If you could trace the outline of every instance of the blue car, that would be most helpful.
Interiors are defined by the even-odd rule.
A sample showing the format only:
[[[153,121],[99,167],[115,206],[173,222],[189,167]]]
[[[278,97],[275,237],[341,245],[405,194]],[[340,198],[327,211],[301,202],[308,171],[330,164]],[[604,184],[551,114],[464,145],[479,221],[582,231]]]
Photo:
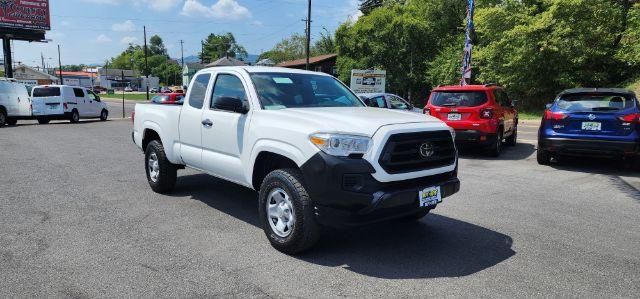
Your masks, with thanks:
[[[622,158],[633,162],[636,166],[640,165],[639,151],[640,137],[640,126],[639,122],[640,114],[638,100],[634,92],[623,89],[591,89],[581,88],[567,90],[559,94],[553,104],[547,105],[538,134],[538,141],[537,162],[542,165],[549,165],[552,157],[556,158],[563,155],[584,156],[596,156]]]

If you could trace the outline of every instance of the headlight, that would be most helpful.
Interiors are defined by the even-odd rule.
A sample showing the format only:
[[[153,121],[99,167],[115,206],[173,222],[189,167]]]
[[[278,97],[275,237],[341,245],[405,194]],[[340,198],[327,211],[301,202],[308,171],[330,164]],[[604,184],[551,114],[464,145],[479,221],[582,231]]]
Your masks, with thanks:
[[[372,141],[370,138],[362,136],[348,135],[336,134],[318,133],[316,134],[312,134],[309,138],[311,142],[324,152],[330,155],[347,157],[352,154],[365,154],[370,148]]]

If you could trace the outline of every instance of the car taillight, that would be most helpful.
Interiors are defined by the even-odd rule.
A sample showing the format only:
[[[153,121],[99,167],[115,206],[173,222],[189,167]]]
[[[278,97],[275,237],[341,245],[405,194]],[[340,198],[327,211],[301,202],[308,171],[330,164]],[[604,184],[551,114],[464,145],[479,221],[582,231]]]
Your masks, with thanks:
[[[629,122],[627,123],[634,122],[638,122],[640,119],[640,113],[638,114],[631,114],[618,117],[619,120],[623,122]]]
[[[483,119],[492,119],[493,117],[493,113],[492,109],[482,109],[480,112],[480,118]]]
[[[66,110],[68,109],[68,104],[67,103],[63,103],[63,107],[65,111]]]
[[[567,118],[568,116],[567,114],[559,112],[553,112],[549,110],[545,110],[544,117],[544,119],[549,120],[562,120]]]

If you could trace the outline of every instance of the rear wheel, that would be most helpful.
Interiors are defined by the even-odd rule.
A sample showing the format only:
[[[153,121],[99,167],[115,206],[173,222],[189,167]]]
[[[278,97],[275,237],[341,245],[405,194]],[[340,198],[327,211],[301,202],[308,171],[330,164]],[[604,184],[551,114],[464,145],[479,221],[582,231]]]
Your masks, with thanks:
[[[165,153],[162,143],[157,140],[152,140],[147,146],[145,153],[145,165],[148,182],[152,190],[155,192],[163,194],[172,191],[175,185],[177,177],[177,167],[168,160]]]
[[[6,111],[2,108],[0,108],[0,127],[3,127],[7,122],[7,115]]]
[[[51,121],[49,119],[43,118],[38,118],[37,120],[39,124],[47,124]]]
[[[503,134],[503,129],[501,128],[500,127],[496,135],[496,139],[495,139],[493,144],[489,147],[487,151],[489,156],[495,157],[499,157],[501,153],[502,148]]]
[[[544,150],[540,143],[538,144],[537,155],[536,154],[538,164],[543,165],[550,165],[551,161],[551,155],[548,151]]]
[[[100,116],[100,120],[102,121],[106,121],[108,117],[108,111],[105,109],[104,108],[101,112]]]
[[[70,122],[73,123],[78,123],[80,119],[80,117],[78,112],[75,108],[72,112],[70,119]]]
[[[6,121],[8,125],[12,126],[16,125],[18,120],[17,119],[13,119],[9,118],[10,119],[6,119],[8,120]]]
[[[320,227],[316,222],[312,202],[302,182],[302,175],[298,169],[280,169],[273,171],[266,176],[260,189],[259,198],[259,216],[266,236],[273,247],[286,254],[296,254],[311,248],[318,240],[320,236]]]
[[[517,138],[518,130],[517,126],[515,126],[511,135],[506,140],[506,144],[509,146],[516,146],[517,144]]]

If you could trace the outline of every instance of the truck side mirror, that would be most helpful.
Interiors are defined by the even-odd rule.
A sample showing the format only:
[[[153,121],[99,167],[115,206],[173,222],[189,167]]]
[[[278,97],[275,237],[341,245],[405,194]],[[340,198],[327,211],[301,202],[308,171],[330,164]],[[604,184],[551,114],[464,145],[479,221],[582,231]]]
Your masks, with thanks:
[[[239,98],[235,97],[220,97],[215,100],[213,107],[215,109],[226,111],[239,113],[246,114],[249,110],[244,101]]]

